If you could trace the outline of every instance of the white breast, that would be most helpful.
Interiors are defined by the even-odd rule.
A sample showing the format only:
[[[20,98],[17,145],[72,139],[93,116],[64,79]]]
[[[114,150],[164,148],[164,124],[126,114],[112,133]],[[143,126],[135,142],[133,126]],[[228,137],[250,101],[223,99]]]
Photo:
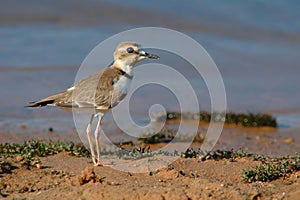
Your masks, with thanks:
[[[114,106],[118,104],[127,94],[130,86],[131,80],[125,76],[121,76],[115,83],[113,86],[114,88],[112,101]]]
[[[129,88],[131,81],[130,79],[124,76],[121,76],[119,80],[117,80],[113,86],[115,91],[118,92],[122,92],[127,94],[127,92]]]

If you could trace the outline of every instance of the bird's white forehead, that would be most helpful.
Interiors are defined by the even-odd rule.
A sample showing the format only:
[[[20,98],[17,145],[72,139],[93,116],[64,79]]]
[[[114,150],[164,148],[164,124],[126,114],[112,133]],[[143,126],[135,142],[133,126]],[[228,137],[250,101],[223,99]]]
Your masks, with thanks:
[[[131,47],[135,49],[135,50],[140,48],[142,46],[138,44],[133,42],[123,42],[121,43],[117,46],[116,50],[123,50],[129,48],[127,47]]]

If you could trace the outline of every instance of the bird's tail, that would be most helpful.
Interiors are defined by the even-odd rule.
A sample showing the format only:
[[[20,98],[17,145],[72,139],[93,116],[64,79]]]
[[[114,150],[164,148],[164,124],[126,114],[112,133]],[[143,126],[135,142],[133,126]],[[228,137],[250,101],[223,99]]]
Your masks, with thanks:
[[[28,103],[31,104],[24,107],[30,108],[41,107],[46,106],[50,104],[53,104],[54,102],[54,100],[52,99],[48,100],[50,99],[43,99],[39,101],[32,102]]]
[[[24,106],[28,108],[33,108],[47,106],[47,105],[52,106],[57,105],[58,101],[65,97],[66,93],[64,92],[60,93],[59,93],[45,98],[37,101],[31,102],[28,104],[30,105]]]

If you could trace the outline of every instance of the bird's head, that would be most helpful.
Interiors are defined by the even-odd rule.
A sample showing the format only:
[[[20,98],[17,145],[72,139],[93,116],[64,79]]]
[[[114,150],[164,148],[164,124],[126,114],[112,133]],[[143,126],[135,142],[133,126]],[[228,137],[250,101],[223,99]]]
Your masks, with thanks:
[[[157,59],[160,57],[159,56],[152,54],[146,52],[142,50],[140,45],[134,42],[121,42],[117,47],[114,53],[114,62],[119,64],[122,65],[127,65],[132,66],[136,64],[138,62],[147,58],[153,59]]]

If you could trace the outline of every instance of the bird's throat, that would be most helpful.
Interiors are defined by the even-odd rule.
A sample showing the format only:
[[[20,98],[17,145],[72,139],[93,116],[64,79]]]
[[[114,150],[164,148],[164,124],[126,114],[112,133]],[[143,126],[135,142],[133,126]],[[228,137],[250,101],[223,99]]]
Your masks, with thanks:
[[[133,74],[133,65],[130,65],[121,61],[117,60],[114,62],[114,67],[116,67],[120,69],[126,73],[127,74],[132,76]]]

